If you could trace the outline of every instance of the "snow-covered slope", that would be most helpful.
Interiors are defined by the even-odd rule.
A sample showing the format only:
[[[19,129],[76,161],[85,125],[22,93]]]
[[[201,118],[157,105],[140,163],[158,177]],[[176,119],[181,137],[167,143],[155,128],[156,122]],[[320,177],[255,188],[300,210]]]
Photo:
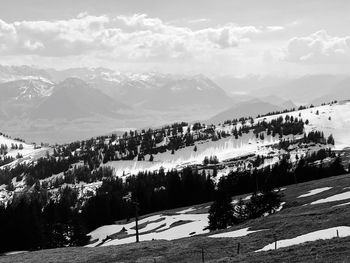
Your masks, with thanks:
[[[105,165],[114,167],[115,171],[118,176],[132,174],[134,174],[140,171],[149,170],[153,171],[161,168],[168,169],[180,168],[188,165],[201,164],[206,156],[209,157],[214,155],[218,157],[219,161],[223,161],[234,158],[254,154],[273,157],[278,158],[280,153],[273,150],[271,146],[279,142],[280,138],[265,135],[264,141],[257,137],[251,132],[236,139],[232,136],[215,141],[201,141],[195,143],[197,149],[194,152],[194,146],[182,148],[174,152],[172,155],[170,151],[162,153],[155,154],[153,162],[149,162],[149,156],[145,156],[145,161],[137,161],[136,158],[132,161],[114,161],[106,163]],[[312,131],[320,131],[324,132],[326,139],[331,133],[335,139],[334,149],[343,149],[350,146],[350,102],[341,102],[339,103],[322,106],[281,114],[258,118],[253,121],[256,123],[264,120],[268,122],[281,116],[285,118],[286,114],[295,118],[301,118],[305,121],[308,120],[309,124],[305,125],[305,132],[308,133]],[[215,130],[230,132],[236,125],[218,125]],[[291,159],[297,154],[302,157],[306,150],[296,149],[292,153]],[[291,136],[284,136],[283,139],[294,138]],[[274,163],[274,158],[273,158],[268,161]],[[301,135],[294,137],[295,138],[301,137]],[[237,124],[238,128],[242,124]]]
[[[200,164],[202,163],[205,157],[217,156],[220,162],[221,161],[251,154],[267,154],[272,151],[271,145],[278,143],[280,139],[270,136],[266,137],[265,140],[256,139],[252,132],[248,134],[243,134],[242,138],[236,139],[232,136],[216,141],[212,141],[210,140],[202,142],[196,142],[197,151],[194,151],[194,146],[182,148],[176,151],[172,154],[168,151],[164,153],[159,153],[153,156],[154,158],[153,162],[145,161],[114,161],[106,163],[105,165],[114,167],[117,175],[120,176],[124,174],[134,174],[140,171],[147,170],[159,170],[162,166],[165,170],[179,168],[189,165]],[[149,160],[149,155],[145,156],[145,160]]]
[[[25,143],[20,141],[9,138],[3,135],[0,135],[0,145],[7,148],[6,152],[8,152],[4,155],[5,154],[0,154],[0,159],[4,159],[6,157],[11,157],[16,159],[12,162],[1,167],[12,167],[19,163],[23,162],[27,162],[28,163],[35,160],[36,159],[45,155],[48,148]]]
[[[172,215],[160,214],[143,218],[139,221],[140,229],[139,227],[140,241],[147,241],[161,239],[172,240],[207,233],[210,231],[205,229],[208,225],[208,213],[178,213]],[[114,225],[107,225],[99,228],[90,233],[91,239],[96,241],[92,244],[87,246],[91,247],[99,245],[106,246],[117,245],[135,242],[135,222],[130,222],[130,223]],[[109,236],[113,234],[119,235],[119,239],[110,240]]]
[[[257,119],[257,121],[265,119],[267,122],[277,117],[282,116],[284,119],[286,115],[304,119],[304,121],[309,120],[309,125],[304,126],[307,133],[314,130],[323,131],[326,137],[332,134],[335,140],[335,149],[343,149],[350,146],[350,101],[343,101],[333,104],[329,104],[322,106],[281,114],[265,117]]]

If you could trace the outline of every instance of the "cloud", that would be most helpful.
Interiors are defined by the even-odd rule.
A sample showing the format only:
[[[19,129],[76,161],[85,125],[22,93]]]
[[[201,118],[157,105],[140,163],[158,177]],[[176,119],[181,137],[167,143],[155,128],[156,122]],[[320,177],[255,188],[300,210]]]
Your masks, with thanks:
[[[149,17],[145,14],[136,14],[129,16],[122,15],[112,18],[104,15],[98,16],[93,16],[86,13],[80,13],[77,17],[65,20],[45,21],[17,21],[9,24],[0,19],[0,37],[1,43],[0,54],[7,55],[33,54],[43,56],[59,57],[86,54],[93,52],[102,52],[131,58],[142,57],[163,57],[167,53],[170,58],[181,57],[181,54],[197,53],[219,49],[234,48],[249,41],[260,33],[280,30],[276,27],[258,28],[254,26],[242,26],[231,23],[219,26],[194,30],[187,27],[178,26],[167,23],[158,18]]]
[[[76,18],[67,20],[49,21],[19,21],[12,23],[6,23],[0,19],[0,40],[5,39],[5,45],[2,49],[2,54],[10,55],[31,54],[36,54],[46,56],[58,56],[77,55],[101,47],[107,48],[110,43],[105,38],[106,31],[104,25],[109,22],[109,18],[105,16],[92,16],[81,14]]]
[[[291,62],[314,64],[327,64],[350,63],[350,36],[338,37],[330,36],[325,30],[321,30],[305,37],[295,37],[289,40],[285,53],[284,60]]]
[[[203,72],[207,69],[228,70],[243,68],[238,63],[246,63],[248,68],[257,61],[262,59],[257,50],[263,49],[260,45],[262,39],[271,39],[283,28],[279,26],[272,26],[268,27],[248,25],[240,25],[233,23],[211,26],[202,20],[195,25],[187,21],[184,27],[184,21],[176,22],[168,22],[156,17],[150,17],[145,14],[110,16],[104,15],[96,16],[83,12],[70,19],[42,21],[18,21],[10,23],[0,20],[0,57],[4,61],[25,61],[29,63],[42,64],[75,66],[98,66],[121,67],[125,65],[131,68],[136,68],[156,70],[170,69],[176,71],[195,70]]]

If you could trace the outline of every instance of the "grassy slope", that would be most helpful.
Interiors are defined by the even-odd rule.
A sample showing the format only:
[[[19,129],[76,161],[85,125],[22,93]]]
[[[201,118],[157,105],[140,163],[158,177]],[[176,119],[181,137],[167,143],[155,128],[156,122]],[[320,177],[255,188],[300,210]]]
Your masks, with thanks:
[[[314,231],[339,226],[350,226],[350,206],[332,207],[337,204],[348,202],[349,200],[309,206],[301,206],[304,204],[339,193],[349,191],[343,189],[350,186],[350,175],[344,175],[316,181],[290,186],[284,191],[284,200],[286,204],[282,211],[274,215],[249,221],[243,224],[221,232],[229,231],[249,227],[253,230],[267,229],[265,231],[257,232],[244,237],[236,238],[223,238],[217,239],[209,238],[205,235],[171,241],[154,241],[116,246],[93,248],[68,248],[47,250],[9,256],[0,257],[0,262],[124,262],[201,262],[201,248],[205,250],[205,260],[213,262],[334,262],[350,262],[350,237],[330,240],[313,242],[268,252],[257,253],[253,252],[274,241],[272,236],[276,234],[278,240],[291,238]],[[327,186],[334,187],[330,190],[313,196],[303,198],[295,198],[306,193],[310,190]],[[241,245],[241,254],[236,256],[236,250],[238,241]],[[154,261],[154,256],[159,258]]]

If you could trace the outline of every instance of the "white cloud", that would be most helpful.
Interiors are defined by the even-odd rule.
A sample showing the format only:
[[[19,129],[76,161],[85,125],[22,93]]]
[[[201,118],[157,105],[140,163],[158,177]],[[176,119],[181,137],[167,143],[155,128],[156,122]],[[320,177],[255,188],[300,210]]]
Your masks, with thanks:
[[[325,30],[321,30],[305,37],[295,37],[289,40],[286,50],[285,56],[285,60],[290,62],[294,62],[314,64],[327,64],[350,63],[350,36],[338,37],[330,36]]]
[[[240,44],[249,42],[253,37],[265,31],[267,32],[279,29],[278,27],[268,27],[263,29],[252,26],[241,26],[231,23],[220,26],[193,30],[189,28],[168,24],[157,18],[152,18],[144,14],[137,14],[130,16],[118,16],[112,19],[107,16],[92,16],[86,13],[80,13],[76,18],[52,21],[18,21],[10,24],[0,20],[0,39],[2,43],[1,54],[33,54],[53,57],[79,55],[90,52],[105,52],[122,55],[120,51],[131,51],[133,58],[144,55],[145,57],[156,56],[157,50],[161,55],[165,55],[165,51],[169,52],[169,58],[179,57],[181,52],[188,54],[189,52],[196,53],[218,49],[225,49],[239,46]]]
[[[131,16],[127,16],[121,15],[116,18],[122,21],[128,26],[134,27],[140,29],[149,29],[153,31],[164,29],[167,27],[159,18],[151,18],[149,17],[145,14],[135,14]]]
[[[204,72],[214,67],[227,69],[234,68],[244,68],[236,65],[243,62],[250,65],[255,64],[256,60],[262,60],[261,56],[254,57],[258,52],[253,48],[262,49],[257,42],[264,38],[272,39],[275,33],[284,29],[280,26],[260,27],[248,25],[239,25],[232,23],[214,26],[195,25],[195,29],[191,28],[192,23],[187,21],[187,26],[180,26],[173,22],[166,22],[158,18],[150,17],[145,14],[121,15],[114,17],[104,15],[96,16],[84,12],[79,14],[74,18],[64,20],[42,21],[18,21],[10,23],[0,20],[0,57],[9,61],[29,60],[32,55],[32,64],[40,61],[54,63],[54,61],[61,65],[65,63],[70,66],[82,62],[98,66],[122,64],[129,65],[136,68],[162,68],[185,70],[185,67]],[[195,22],[204,22],[203,18]]]

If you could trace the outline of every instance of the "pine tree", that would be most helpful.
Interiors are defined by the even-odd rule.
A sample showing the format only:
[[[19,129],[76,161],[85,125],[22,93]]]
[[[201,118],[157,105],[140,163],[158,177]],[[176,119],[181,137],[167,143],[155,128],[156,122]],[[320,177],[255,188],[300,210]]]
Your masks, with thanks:
[[[229,194],[227,190],[223,181],[218,183],[218,189],[216,193],[215,199],[209,210],[209,214],[208,218],[209,220],[209,224],[208,228],[212,231],[212,230],[225,229],[230,226],[238,222],[234,216],[234,208],[232,204],[232,199]]]
[[[332,134],[331,133],[327,139],[327,144],[329,144],[334,145],[335,143],[334,139]]]

